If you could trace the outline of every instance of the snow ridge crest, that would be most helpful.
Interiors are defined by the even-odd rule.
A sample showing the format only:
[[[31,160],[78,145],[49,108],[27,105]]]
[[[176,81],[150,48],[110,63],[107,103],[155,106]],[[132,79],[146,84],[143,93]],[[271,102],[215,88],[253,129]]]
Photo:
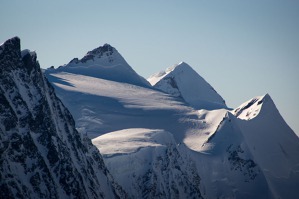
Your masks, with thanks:
[[[164,71],[151,76],[148,80],[151,84],[153,86],[159,90],[175,96],[180,97],[191,106],[197,109],[205,109],[209,110],[223,108],[227,108],[224,100],[209,83],[196,72],[191,66],[184,62],[180,62],[180,63],[168,68]]]

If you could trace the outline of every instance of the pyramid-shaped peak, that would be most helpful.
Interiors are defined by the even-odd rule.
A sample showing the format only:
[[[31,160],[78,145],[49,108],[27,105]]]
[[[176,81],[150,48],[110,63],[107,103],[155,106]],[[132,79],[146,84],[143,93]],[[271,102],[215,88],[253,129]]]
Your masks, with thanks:
[[[257,103],[261,105],[266,103],[270,103],[273,104],[271,103],[275,104],[274,103],[270,95],[267,93],[267,94],[260,96],[258,96],[252,99],[253,100],[255,99]]]
[[[274,110],[278,111],[272,99],[268,93],[266,95],[260,96],[255,97],[245,102],[231,112],[235,115],[235,116],[241,119],[249,120],[254,118],[259,115],[260,115],[260,111],[267,112],[270,110],[274,111]]]
[[[164,71],[163,71],[151,76],[148,80],[151,84],[153,86],[156,88],[174,96],[183,98],[188,104],[195,108],[213,110],[211,109],[226,108],[225,102],[223,99],[208,82],[203,79],[191,66],[184,62],[180,62],[180,63],[168,68]]]
[[[57,68],[57,70],[50,69],[45,72],[48,73],[53,73],[66,72],[81,75],[104,79],[114,81],[128,83],[140,86],[150,87],[149,83],[142,77],[137,74],[116,49],[109,44],[104,44],[104,45],[94,49],[88,52],[82,59],[74,58],[67,64],[61,66]]]
[[[107,58],[115,56],[120,56],[120,55],[115,48],[111,46],[112,45],[106,43],[102,46],[100,46],[92,50],[87,52],[87,53],[80,61],[83,63],[88,62],[86,61],[92,60],[104,58]],[[113,60],[111,59],[110,59],[108,60]]]
[[[165,72],[168,73],[169,73],[173,71],[181,71],[188,70],[192,70],[196,73],[192,68],[190,65],[185,62],[181,62],[178,64],[176,64],[171,67],[167,68]]]
[[[107,44],[102,45],[104,46],[100,46],[97,48],[93,49],[93,50],[88,52],[87,55],[91,54],[94,55],[101,55],[101,56],[105,53],[112,53],[117,50],[109,44],[105,43]]]
[[[268,93],[263,96],[262,97],[263,100],[268,101],[270,100],[273,101],[270,95]]]
[[[192,67],[190,65],[185,62],[181,61],[183,62],[181,62],[177,64],[176,63],[176,67]]]
[[[181,61],[183,62],[180,62],[180,63],[175,66],[177,67],[187,67],[191,68],[191,66],[185,62]]]

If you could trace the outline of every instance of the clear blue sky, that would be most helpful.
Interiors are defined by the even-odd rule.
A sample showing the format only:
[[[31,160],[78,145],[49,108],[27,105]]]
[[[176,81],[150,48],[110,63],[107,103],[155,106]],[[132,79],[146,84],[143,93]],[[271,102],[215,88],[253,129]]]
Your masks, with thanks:
[[[152,74],[181,61],[187,62],[219,92],[230,107],[235,107],[252,97],[269,93],[273,99],[284,118],[294,131],[299,135],[299,1],[293,0],[221,0],[217,1],[203,0],[174,1],[166,0],[161,1],[129,0],[125,1],[75,0],[50,1],[40,0],[0,0],[0,43],[13,36],[19,36],[22,41],[22,48],[28,48],[37,52],[41,67],[46,68],[52,65],[57,66],[67,63],[74,57],[82,58],[86,52],[106,43],[113,45],[124,57],[127,61],[138,73],[146,78]]]

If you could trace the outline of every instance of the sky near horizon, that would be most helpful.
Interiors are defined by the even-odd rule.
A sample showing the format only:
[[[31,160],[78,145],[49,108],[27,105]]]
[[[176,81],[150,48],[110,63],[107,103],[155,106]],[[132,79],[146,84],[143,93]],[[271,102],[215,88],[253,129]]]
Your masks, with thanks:
[[[20,36],[22,49],[35,50],[42,69],[53,65],[56,67],[67,63],[74,57],[82,58],[88,51],[107,43],[115,47],[138,74],[146,78],[174,64],[184,61],[194,68],[201,76],[209,82],[226,101],[227,105],[234,108],[253,97],[269,93],[283,117],[298,136],[299,133],[299,1],[291,0],[228,0],[224,1],[192,0],[186,1],[176,0],[154,1],[136,0],[121,1],[81,0],[45,1],[29,0],[25,1],[17,0],[0,0],[0,43],[14,36]]]

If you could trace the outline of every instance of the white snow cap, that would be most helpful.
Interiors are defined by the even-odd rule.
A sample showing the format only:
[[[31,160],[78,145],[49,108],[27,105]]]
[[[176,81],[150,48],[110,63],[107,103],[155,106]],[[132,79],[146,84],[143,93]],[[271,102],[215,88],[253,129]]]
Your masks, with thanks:
[[[47,73],[64,72],[94,77],[103,79],[132,84],[140,86],[150,87],[150,84],[142,77],[137,74],[115,48],[108,44],[104,44],[104,45],[94,49],[90,51],[81,59],[76,58],[72,59],[69,63],[59,67],[55,70],[51,69],[46,71]]]
[[[195,108],[204,109],[209,109],[226,108],[225,102],[223,99],[208,82],[203,79],[197,72],[193,70],[191,66],[184,62],[180,62],[179,64],[170,67],[163,71],[151,76],[148,80],[151,84],[151,85],[160,90],[178,97],[182,97],[186,102]]]
[[[277,110],[277,109],[269,94],[265,94],[264,96],[258,96],[249,100],[242,104],[238,107],[232,111],[232,115],[233,114],[240,119],[247,120],[253,119],[254,118],[258,116],[261,111],[263,106],[267,103],[269,107],[270,104],[272,110]]]

